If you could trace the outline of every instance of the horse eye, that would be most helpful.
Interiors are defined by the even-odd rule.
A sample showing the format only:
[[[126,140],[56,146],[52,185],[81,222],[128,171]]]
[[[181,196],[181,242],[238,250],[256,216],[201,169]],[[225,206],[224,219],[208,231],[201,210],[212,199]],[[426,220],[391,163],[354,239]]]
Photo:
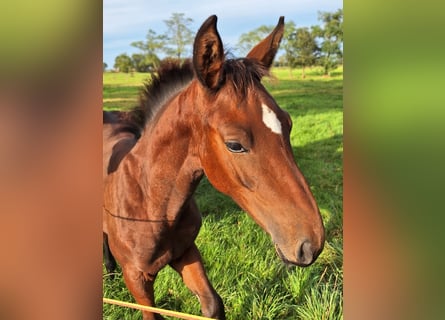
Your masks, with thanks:
[[[243,153],[248,151],[247,149],[243,147],[240,143],[231,141],[225,143],[229,151],[235,153]]]

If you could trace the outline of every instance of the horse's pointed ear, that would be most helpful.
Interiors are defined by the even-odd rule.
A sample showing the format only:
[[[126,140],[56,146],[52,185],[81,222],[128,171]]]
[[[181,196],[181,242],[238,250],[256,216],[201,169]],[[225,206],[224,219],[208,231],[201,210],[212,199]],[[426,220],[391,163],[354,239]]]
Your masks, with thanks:
[[[206,20],[200,28],[195,38],[193,52],[193,63],[196,74],[200,82],[205,86],[211,89],[217,89],[220,81],[224,59],[224,52],[222,43],[216,27],[217,18],[216,15],[212,15]]]
[[[255,59],[262,63],[265,67],[270,68],[273,62],[275,56],[277,52],[284,32],[284,16],[280,16],[278,23],[274,30],[264,39],[258,44],[248,53],[247,58]]]

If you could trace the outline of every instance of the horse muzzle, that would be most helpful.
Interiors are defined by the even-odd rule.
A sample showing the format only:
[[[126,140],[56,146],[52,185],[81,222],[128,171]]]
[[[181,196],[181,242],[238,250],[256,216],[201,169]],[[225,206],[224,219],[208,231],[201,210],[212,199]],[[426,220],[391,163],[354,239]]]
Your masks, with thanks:
[[[305,239],[297,242],[295,249],[292,254],[288,255],[283,253],[278,244],[275,244],[275,248],[277,253],[280,258],[285,264],[289,264],[296,265],[302,267],[306,267],[312,264],[317,258],[321,252],[323,248],[318,248],[312,244],[309,240]],[[291,252],[293,250],[288,250]]]

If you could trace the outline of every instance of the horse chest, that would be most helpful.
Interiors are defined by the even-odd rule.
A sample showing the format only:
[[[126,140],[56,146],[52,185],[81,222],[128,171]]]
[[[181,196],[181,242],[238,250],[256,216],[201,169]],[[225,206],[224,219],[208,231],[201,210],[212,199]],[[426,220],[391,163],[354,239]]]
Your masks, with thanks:
[[[181,256],[193,243],[197,236],[201,225],[201,216],[194,202],[184,206],[176,221],[164,221],[160,220],[146,221],[133,221],[108,217],[107,231],[112,252],[116,252],[116,258],[120,263],[125,264],[128,262],[135,263],[139,269],[152,274],[155,274],[167,264]]]

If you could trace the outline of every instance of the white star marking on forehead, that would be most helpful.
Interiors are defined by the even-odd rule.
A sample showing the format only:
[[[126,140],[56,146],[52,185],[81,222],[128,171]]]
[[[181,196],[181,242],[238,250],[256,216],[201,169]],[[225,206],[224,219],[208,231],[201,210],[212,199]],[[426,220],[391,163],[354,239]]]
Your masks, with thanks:
[[[282,134],[282,130],[281,123],[274,111],[269,108],[268,106],[263,103],[262,106],[262,119],[265,125],[273,132],[277,134]]]

